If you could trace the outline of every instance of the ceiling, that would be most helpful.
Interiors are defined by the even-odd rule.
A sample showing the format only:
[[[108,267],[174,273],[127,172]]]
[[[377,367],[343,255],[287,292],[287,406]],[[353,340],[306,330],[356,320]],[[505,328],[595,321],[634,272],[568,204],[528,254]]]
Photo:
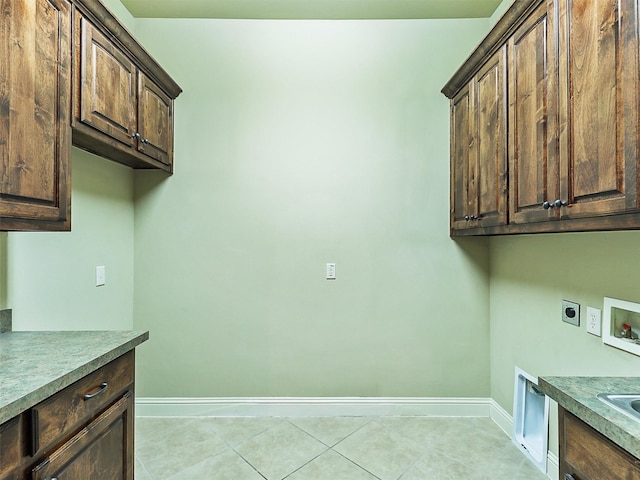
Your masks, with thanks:
[[[490,17],[502,0],[121,0],[134,17],[145,18],[226,18],[249,19],[413,19],[436,18],[467,18]]]

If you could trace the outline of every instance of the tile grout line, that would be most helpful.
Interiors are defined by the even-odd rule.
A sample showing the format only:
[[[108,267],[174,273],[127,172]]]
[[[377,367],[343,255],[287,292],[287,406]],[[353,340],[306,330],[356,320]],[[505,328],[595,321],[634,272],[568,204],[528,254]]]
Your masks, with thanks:
[[[370,471],[366,468],[360,465],[353,460],[347,457],[338,451],[337,451],[332,448],[331,447],[331,451],[332,451],[351,463],[369,474],[377,480],[382,480],[378,476]]]
[[[361,417],[366,419],[366,421],[350,433],[333,444],[329,445],[323,441],[294,423],[289,418],[286,420],[294,426],[324,445],[325,445],[329,448],[292,472],[283,479],[284,480],[303,468],[316,459],[330,451],[340,456],[358,468],[366,472],[377,480],[381,480],[379,477],[371,472],[366,468],[360,465],[353,460],[345,456],[334,448],[341,443],[358,432],[371,423],[375,421],[372,417]]]
[[[141,466],[144,471],[146,475],[150,480],[154,480],[152,476],[144,464],[139,456],[134,452],[134,458],[137,458],[139,466]]]

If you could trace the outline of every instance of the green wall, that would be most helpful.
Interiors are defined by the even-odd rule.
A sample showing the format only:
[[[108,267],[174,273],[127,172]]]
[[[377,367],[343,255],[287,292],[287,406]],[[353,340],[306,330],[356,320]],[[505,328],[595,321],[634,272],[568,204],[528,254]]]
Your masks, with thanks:
[[[13,309],[13,326],[15,330],[86,330],[131,329],[133,325],[133,177],[131,169],[74,148],[72,154],[72,232],[10,232],[6,234],[6,306]],[[106,286],[95,287],[95,268],[98,264],[106,267]]]
[[[640,256],[637,252],[640,239],[640,232],[595,232],[590,233],[531,235],[507,237],[493,237],[490,241],[490,307],[491,397],[511,414],[513,405],[514,370],[517,366],[536,376],[575,375],[637,375],[640,368],[640,357],[603,345],[600,338],[586,332],[586,306],[602,309],[604,296],[640,303]],[[563,298],[581,303],[581,323],[580,328],[561,322],[561,302]],[[550,428],[550,449],[557,454],[557,408],[552,401]],[[498,8],[491,20],[493,24],[513,1],[505,0]]]
[[[138,395],[156,397],[279,396],[489,396],[488,261],[486,241],[453,242],[448,235],[448,101],[439,91],[487,29],[488,20],[425,21],[265,21],[136,19],[136,35],[185,90],[176,103],[176,171],[168,181],[144,172],[136,174],[135,233],[135,328],[151,330],[151,339],[138,357]],[[326,262],[337,262],[337,281],[324,280]]]
[[[7,292],[7,242],[8,232],[0,232],[0,310],[7,308],[7,298],[6,300]]]
[[[639,358],[603,345],[583,329],[586,306],[601,307],[604,295],[639,302],[637,244],[640,232],[589,233],[452,240],[448,238],[448,102],[438,91],[487,30],[492,20],[341,22],[163,20],[125,19],[127,24],[185,90],[176,103],[176,174],[172,177],[152,172],[136,172],[78,150],[73,151],[73,231],[69,233],[0,233],[0,306],[13,308],[16,329],[131,328],[150,329],[152,339],[139,350],[139,395],[146,396],[490,396],[511,413],[514,369],[516,365],[535,375],[589,374],[636,375]],[[578,328],[560,322],[560,301],[565,298],[582,303],[582,326]],[[107,286],[93,287],[95,265],[107,265]],[[325,262],[337,262],[337,281],[324,280]],[[121,15],[116,0],[109,7]]]
[[[536,376],[575,375],[588,375],[636,376],[640,370],[640,358],[602,344],[601,339],[586,332],[586,306],[602,309],[604,296],[640,303],[640,256],[638,252],[640,232],[595,232],[591,233],[557,234],[492,238],[490,243],[491,393],[492,398],[508,411],[512,412],[514,372],[515,365]],[[581,323],[580,328],[561,322],[561,299],[578,302],[581,306]],[[551,420],[553,449],[557,452],[555,407]]]
[[[72,154],[72,232],[0,232],[0,309],[9,308],[13,309],[13,326],[14,330],[131,329],[133,325],[133,174],[132,170],[74,148]],[[133,30],[135,23],[133,18],[118,0],[102,0],[129,29]],[[99,265],[106,265],[107,286],[95,288],[95,267]]]
[[[100,0],[114,15],[131,33],[135,34],[135,26],[136,20],[130,13],[126,7],[122,4],[120,0]]]

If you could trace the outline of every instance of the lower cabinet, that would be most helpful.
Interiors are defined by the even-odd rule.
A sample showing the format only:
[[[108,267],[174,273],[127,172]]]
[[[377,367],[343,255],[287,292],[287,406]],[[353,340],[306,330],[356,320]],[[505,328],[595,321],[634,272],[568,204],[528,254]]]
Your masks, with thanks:
[[[53,453],[40,464],[33,469],[32,480],[47,480],[55,478],[64,479],[92,479],[133,480],[133,473],[130,434],[133,430],[133,392],[128,392],[110,408]]]
[[[134,424],[134,351],[132,350],[74,383],[0,426],[0,480],[134,480],[133,458]]]
[[[610,440],[564,409],[559,406],[559,434],[560,480],[640,480],[640,460],[619,447]]]

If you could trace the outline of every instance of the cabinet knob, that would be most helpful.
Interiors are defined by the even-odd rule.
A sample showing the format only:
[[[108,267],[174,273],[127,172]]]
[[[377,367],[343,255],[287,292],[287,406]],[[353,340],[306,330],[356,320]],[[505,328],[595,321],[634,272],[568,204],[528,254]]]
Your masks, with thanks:
[[[144,144],[149,144],[150,142],[151,141],[147,138],[145,138],[140,141]]]
[[[555,208],[559,208],[567,205],[567,203],[566,201],[562,201],[559,199],[557,199],[553,204],[553,205]]]
[[[542,207],[546,210],[547,210],[552,207],[552,204],[547,201],[545,201],[542,205]]]
[[[566,479],[564,480],[576,480],[574,476],[572,474],[568,473],[566,473],[564,478]]]
[[[468,221],[472,218],[468,215],[465,215],[464,218],[464,219]]]
[[[139,132],[135,132],[135,133],[131,135],[131,138],[136,139],[140,139],[141,136]]]

